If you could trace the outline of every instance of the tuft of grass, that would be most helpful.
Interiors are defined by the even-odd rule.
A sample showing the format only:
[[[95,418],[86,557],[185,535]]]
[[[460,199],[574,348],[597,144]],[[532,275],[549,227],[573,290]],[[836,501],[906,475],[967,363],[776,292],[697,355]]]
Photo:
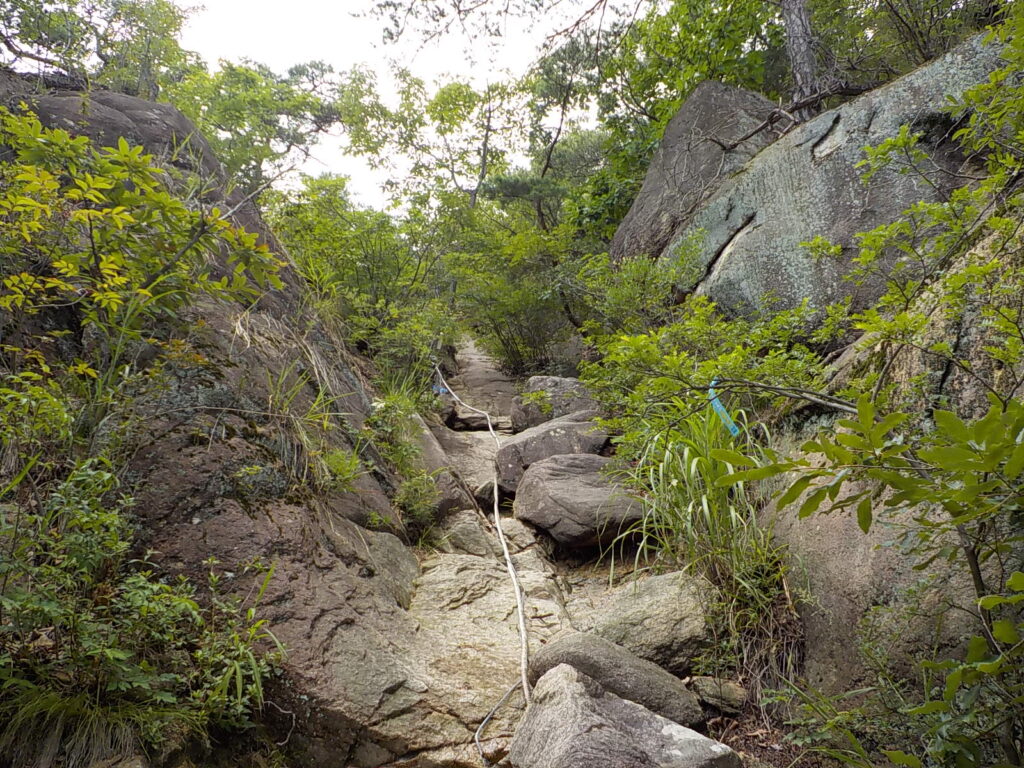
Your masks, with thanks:
[[[697,662],[702,672],[739,675],[757,700],[762,692],[792,678],[799,646],[800,628],[785,550],[773,541],[771,526],[759,520],[758,496],[741,483],[726,487],[718,482],[734,473],[732,465],[711,455],[714,449],[732,448],[757,456],[758,448],[740,413],[741,433],[734,438],[710,408],[671,420],[641,419],[632,427],[629,444],[640,448],[632,452],[631,466],[624,470],[625,480],[643,502],[643,517],[619,536],[617,543],[637,542],[635,567],[645,562],[655,568],[679,569],[706,580],[711,586],[706,607],[713,636],[711,646]]]

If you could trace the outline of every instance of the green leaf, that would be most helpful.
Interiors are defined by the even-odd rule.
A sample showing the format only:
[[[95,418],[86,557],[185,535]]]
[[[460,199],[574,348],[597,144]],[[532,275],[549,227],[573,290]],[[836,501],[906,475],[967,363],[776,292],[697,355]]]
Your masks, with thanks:
[[[815,479],[816,475],[807,474],[798,478],[779,498],[775,505],[779,509],[783,509],[794,502],[804,492],[811,482]]]
[[[875,408],[871,398],[870,394],[865,394],[858,399],[857,405],[858,417],[861,427],[862,433],[866,435],[870,433],[875,421]]]
[[[891,431],[905,422],[910,418],[909,414],[903,413],[894,413],[888,415],[872,428],[869,435],[869,439],[873,445],[881,443],[883,437],[889,434]]]
[[[750,480],[758,480],[768,478],[780,473],[783,469],[780,465],[774,464],[733,473],[724,477],[718,478],[714,484],[718,487],[727,487]]]
[[[735,467],[757,467],[757,461],[734,450],[722,449],[714,449],[710,451],[710,456],[718,460],[727,462]]]
[[[1007,585],[1010,590],[1018,592],[1024,592],[1024,572],[1016,571],[1011,574],[1007,582]]]
[[[907,710],[907,713],[913,715],[925,715],[945,712],[949,711],[949,705],[946,701],[937,700],[928,702],[923,705]]]
[[[933,414],[936,424],[938,432],[948,438],[961,443],[967,443],[970,439],[969,431],[961,419],[951,412],[943,410],[936,410]]]
[[[993,637],[998,641],[1009,645],[1013,645],[1020,641],[1021,637],[1015,624],[1013,621],[1002,619],[993,622],[992,629]]]
[[[985,638],[978,636],[972,636],[969,640],[965,659],[969,663],[976,663],[989,657],[989,648]]]
[[[953,701],[961,685],[963,678],[963,668],[959,668],[952,671],[946,678],[943,697],[945,701],[949,702]]]
[[[1018,443],[1015,447],[1005,465],[1002,472],[1011,480],[1016,480],[1024,469],[1024,443]]]
[[[979,456],[973,451],[956,446],[941,446],[933,448],[923,449],[918,453],[922,459],[946,471],[963,471],[966,465],[974,464]]]
[[[893,764],[907,766],[910,768],[922,768],[922,761],[915,756],[899,750],[883,750],[883,753]]]
[[[818,510],[828,491],[828,486],[821,486],[811,493],[801,506],[798,512],[798,517],[802,519],[814,514]]]
[[[869,533],[873,519],[872,510],[873,504],[870,496],[865,496],[859,503],[857,507],[857,521],[860,528],[865,534]]]
[[[985,610],[991,610],[998,606],[1006,603],[1007,599],[1000,595],[989,595],[981,598],[978,602],[980,607]]]

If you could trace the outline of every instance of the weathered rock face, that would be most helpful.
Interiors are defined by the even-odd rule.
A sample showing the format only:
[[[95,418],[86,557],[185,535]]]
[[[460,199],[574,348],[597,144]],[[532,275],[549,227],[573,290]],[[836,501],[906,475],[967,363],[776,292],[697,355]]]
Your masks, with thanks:
[[[653,713],[639,705],[610,694],[585,674],[568,665],[558,665],[544,675],[535,688],[532,702],[511,743],[509,761],[514,768],[702,768],[741,768],[741,760],[730,748]]]
[[[641,705],[665,718],[684,725],[695,725],[704,721],[698,698],[677,678],[654,664],[639,658],[624,648],[595,635],[587,633],[573,632],[561,634],[540,649],[530,661],[530,677],[534,682],[550,670],[562,664],[570,665],[596,681],[607,691]]]
[[[577,412],[597,409],[597,403],[589,394],[582,382],[575,378],[552,376],[533,376],[528,379],[522,394],[516,397],[511,406],[511,424],[514,432],[520,432],[555,418],[559,418]],[[539,400],[529,397],[531,395],[540,396]]]
[[[524,473],[529,466],[544,459],[561,454],[596,454],[604,448],[609,436],[593,421],[596,411],[583,411],[549,421],[527,430],[504,441],[495,458],[498,470],[498,481],[502,490],[508,493],[516,492]]]
[[[770,130],[756,131],[776,109],[774,104],[758,94],[716,82],[706,81],[697,86],[667,126],[661,143],[656,151],[636,200],[614,235],[608,251],[613,260],[642,255],[653,257],[663,253],[681,225],[685,225],[697,207],[758,152],[778,137]]]
[[[433,476],[439,495],[437,506],[437,513],[442,516],[452,511],[472,508],[473,502],[470,496],[471,490],[469,486],[464,486],[454,469],[453,463],[433,432],[421,416],[416,415],[414,419],[418,428],[417,440],[420,450],[419,462],[422,469]]]
[[[732,715],[739,714],[748,700],[748,693],[744,688],[734,681],[707,676],[695,676],[690,681],[690,686],[698,696],[701,702],[722,713]]]
[[[863,158],[863,146],[877,144],[895,135],[906,122],[927,133],[922,145],[938,168],[955,173],[963,161],[951,142],[952,126],[943,112],[949,96],[956,96],[972,85],[983,82],[998,63],[998,49],[984,46],[978,37],[912,73],[800,125],[763,150],[694,209],[685,197],[680,211],[670,195],[662,195],[671,210],[657,214],[675,222],[675,230],[660,253],[663,258],[675,258],[684,243],[697,236],[703,240],[695,255],[695,282],[681,288],[705,294],[726,310],[745,313],[761,305],[765,295],[775,296],[781,308],[797,306],[805,297],[818,307],[855,293],[855,301],[862,305],[877,297],[881,286],[870,281],[859,288],[842,279],[850,268],[855,234],[886,223],[915,201],[934,199],[959,182],[955,175],[938,173],[938,190],[920,183],[912,176],[884,170],[865,186],[855,165]],[[844,247],[842,259],[816,261],[800,244],[820,235]],[[637,199],[638,214],[653,219],[649,200]],[[665,171],[653,168],[650,173],[653,186]],[[641,253],[643,248],[623,247],[623,255]]]
[[[706,620],[703,605],[708,596],[709,586],[681,572],[651,576],[628,582],[610,590],[595,585],[571,599],[568,606],[574,627],[581,631],[594,633],[677,675],[690,673],[693,658],[698,655],[708,641]]]
[[[448,382],[469,408],[457,404],[449,422],[452,427],[474,430],[487,430],[487,420],[477,411],[484,411],[490,414],[495,428],[508,426],[507,418],[517,391],[514,382],[494,366],[484,352],[479,349],[470,339],[459,348],[455,358],[461,372]]]
[[[558,542],[571,547],[588,547],[611,542],[642,516],[641,504],[603,473],[611,459],[589,454],[569,454],[554,456],[531,465],[520,482],[514,503],[514,516],[544,530]]]

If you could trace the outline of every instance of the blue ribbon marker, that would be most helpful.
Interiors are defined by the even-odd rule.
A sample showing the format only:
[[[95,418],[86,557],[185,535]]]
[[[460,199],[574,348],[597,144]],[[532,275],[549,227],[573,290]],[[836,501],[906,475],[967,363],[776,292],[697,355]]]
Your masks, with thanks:
[[[738,435],[740,430],[715,392],[714,387],[717,382],[717,379],[711,381],[708,391],[708,395],[712,406],[714,410],[733,437]]]

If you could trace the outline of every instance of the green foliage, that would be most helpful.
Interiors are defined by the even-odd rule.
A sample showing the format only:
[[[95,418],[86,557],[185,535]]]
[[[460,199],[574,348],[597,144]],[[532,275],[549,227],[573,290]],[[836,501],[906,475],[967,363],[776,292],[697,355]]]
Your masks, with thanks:
[[[204,67],[197,67],[175,82],[168,83],[162,95],[194,122],[209,142],[231,178],[246,192],[252,192],[265,183],[268,177],[287,168],[299,154],[307,154],[320,136],[339,121],[337,83],[330,66],[315,61],[293,66],[285,75],[279,75],[266,66],[252,61],[237,63],[221,61],[218,71],[211,73]]]
[[[914,523],[908,547],[918,558],[917,568],[925,568],[936,561],[964,569],[973,584],[982,634],[970,641],[964,661],[926,661],[922,667],[941,679],[941,698],[926,688],[926,699],[915,706],[908,703],[901,714],[933,716],[920,727],[922,752],[939,764],[955,761],[957,765],[987,765],[995,742],[1000,741],[1011,764],[1020,757],[1015,741],[1024,728],[1017,705],[1024,681],[1020,664],[1021,643],[1019,610],[1011,608],[1022,599],[1014,594],[1021,579],[1008,571],[1020,562],[1020,546],[1024,539],[1018,518],[1024,505],[1024,404],[1014,399],[1005,404],[994,397],[987,415],[969,423],[948,411],[934,411],[934,429],[920,436],[907,429],[914,416],[908,413],[879,414],[868,393],[858,400],[856,418],[838,420],[835,434],[820,436],[802,446],[801,452],[824,460],[786,459],[767,452],[763,460],[745,459],[746,468],[718,481],[722,487],[785,472],[794,473],[796,478],[776,502],[781,509],[799,502],[798,517],[807,517],[824,510],[831,514],[852,510],[865,534],[873,527],[877,508],[886,508],[888,517],[900,509],[912,514]],[[1008,584],[1008,593],[992,592],[989,583]],[[846,741],[860,743],[851,732]]]
[[[163,85],[176,79],[197,65],[197,56],[181,48],[177,39],[190,12],[167,0],[101,0],[87,3],[80,0],[58,0],[44,3],[37,0],[11,0],[0,13],[0,54],[6,62],[32,61],[45,64],[79,77],[87,77],[102,85],[145,98],[155,98]]]
[[[256,598],[243,613],[212,586],[204,608],[197,600],[194,588],[184,580],[166,583],[155,577],[147,563],[128,561],[130,498],[116,496],[116,480],[100,461],[91,460],[75,466],[64,478],[50,483],[41,507],[28,503],[30,475],[25,471],[0,494],[0,545],[5,553],[0,573],[0,712],[5,724],[0,730],[0,748],[24,761],[83,766],[159,742],[171,727],[202,735],[209,726],[243,728],[262,703],[262,682],[275,658],[255,651],[253,646],[273,637],[255,614]]]
[[[812,312],[806,307],[750,319],[724,317],[705,297],[693,296],[676,308],[671,323],[634,335],[612,334],[595,340],[602,359],[583,367],[582,377],[590,389],[618,414],[644,414],[652,404],[675,403],[686,413],[704,407],[712,381],[719,393],[743,398],[745,407],[762,406],[818,388],[824,375],[820,357],[805,344]]]
[[[207,214],[194,203],[171,193],[166,175],[143,150],[121,139],[117,147],[97,149],[84,137],[73,138],[63,130],[45,130],[33,116],[16,116],[0,111],[0,140],[14,151],[16,160],[0,168],[0,249],[6,258],[0,308],[10,313],[15,324],[53,308],[72,307],[85,323],[105,335],[105,362],[116,362],[126,340],[141,338],[141,328],[161,317],[172,317],[197,294],[204,293],[231,299],[253,298],[264,288],[281,286],[275,273],[282,264],[252,235],[232,226],[216,208]],[[226,269],[218,272],[208,258],[226,247]]]
[[[384,373],[414,371],[424,384],[432,375],[432,358],[441,346],[452,343],[456,337],[455,324],[442,294],[446,286],[441,266],[440,245],[448,230],[448,224],[420,211],[401,219],[351,204],[344,177],[324,176],[316,179],[306,177],[301,191],[268,194],[268,216],[305,277],[317,314],[335,321],[353,343],[369,352]]]
[[[419,472],[418,460],[420,455],[419,447],[415,441],[415,417],[417,413],[417,405],[410,393],[400,391],[385,394],[373,403],[373,412],[366,422],[367,429],[371,432],[374,442],[384,459],[393,465],[401,476],[408,478]]]
[[[401,512],[403,521],[416,538],[421,538],[434,521],[439,497],[439,492],[434,479],[430,474],[418,470],[402,481],[394,498],[395,504]]]
[[[650,122],[658,136],[684,100],[700,82],[711,79],[771,93],[771,87],[766,88],[766,57],[769,51],[781,45],[781,32],[776,9],[760,0],[732,0],[723,5],[711,2],[684,2],[673,0],[667,3],[654,3],[646,15],[629,26],[614,53],[605,61],[601,74],[601,89],[598,101],[604,121],[614,131],[625,134]]]
[[[270,447],[286,467],[294,491],[301,493],[309,487],[318,490],[351,490],[351,485],[360,474],[359,457],[349,449],[336,445],[343,428],[345,414],[338,410],[338,397],[331,395],[327,387],[308,371],[298,370],[299,364],[294,362],[282,368],[274,377],[267,373],[267,401],[265,410],[257,414],[275,427]],[[248,482],[239,489],[245,497],[261,495],[256,482]]]
[[[647,322],[666,323],[631,335],[614,331],[593,337],[602,358],[583,367],[582,379],[613,415],[605,423],[615,435],[616,455],[628,481],[644,503],[644,518],[625,536],[639,540],[639,555],[663,567],[681,567],[707,579],[715,591],[707,607],[716,639],[699,662],[708,672],[739,674],[755,691],[774,686],[791,675],[800,634],[794,601],[799,599],[799,585],[791,585],[783,550],[772,541],[771,529],[757,520],[763,499],[742,485],[727,488],[718,482],[732,474],[744,450],[758,450],[752,433],[744,429],[734,439],[707,402],[712,385],[734,405],[745,395],[748,406],[768,407],[779,393],[803,391],[821,379],[822,361],[803,343],[810,314],[805,308],[749,320],[724,318],[706,298],[692,296],[672,309],[659,302],[646,305],[650,282],[645,278],[637,285],[616,286],[608,300],[635,311],[624,318],[636,330]],[[645,276],[652,264],[645,260],[625,274]],[[772,382],[776,391],[756,390],[746,385],[758,381]],[[656,284],[665,292],[672,290],[673,278]]]
[[[740,675],[755,694],[792,677],[800,633],[784,550],[772,540],[771,526],[762,526],[757,519],[758,501],[740,484],[724,488],[718,481],[735,471],[729,459],[720,456],[753,445],[746,430],[733,439],[717,414],[708,408],[685,415],[688,408],[679,401],[660,403],[642,416],[632,418],[618,445],[618,456],[629,464],[627,478],[643,500],[643,518],[619,538],[639,540],[638,558],[652,558],[660,567],[679,568],[706,579],[713,588],[706,607],[714,635],[713,644],[697,662],[705,673]]]
[[[4,341],[0,354],[0,632],[0,749],[24,764],[86,766],[158,744],[172,730],[203,739],[208,728],[245,728],[262,703],[262,683],[276,657],[255,649],[273,638],[255,612],[261,588],[244,607],[222,594],[215,579],[201,595],[188,581],[159,579],[148,562],[129,559],[131,498],[119,492],[119,477],[140,428],[139,401],[165,384],[164,361],[189,354],[186,343],[174,337],[181,312],[200,296],[246,302],[278,284],[279,261],[250,234],[231,225],[218,211],[204,212],[197,202],[172,192],[172,183],[188,191],[187,179],[172,179],[138,148],[121,140],[116,147],[99,149],[60,130],[44,130],[34,117],[0,113],[0,138],[12,160],[0,167],[0,329]]]
[[[531,405],[536,406],[540,413],[546,416],[551,416],[554,409],[550,393],[545,390],[538,390],[531,392],[523,393],[520,397],[522,404],[525,406]]]
[[[446,260],[448,269],[457,281],[459,289],[457,297],[461,311],[488,352],[495,356],[506,370],[519,374],[536,373],[546,369],[553,363],[555,347],[570,337],[576,324],[567,317],[572,311],[567,294],[568,276],[566,229],[546,233],[519,219],[513,214],[507,215],[516,229],[504,237],[485,231],[487,246],[472,252],[450,253]]]
[[[848,83],[870,85],[891,79],[943,54],[973,32],[995,22],[1000,5],[984,2],[900,0],[884,3],[851,3],[832,0],[814,0],[809,4],[818,43],[821,49],[829,53],[820,64]]]
[[[327,451],[322,458],[330,477],[330,485],[333,489],[350,491],[354,489],[354,483],[365,471],[358,453],[350,449],[336,448]]]
[[[57,338],[88,336],[92,341],[61,367],[87,399],[79,421],[79,431],[93,431],[126,387],[141,383],[129,363],[153,338],[157,322],[173,321],[195,297],[204,294],[230,300],[250,301],[268,288],[281,286],[276,272],[282,264],[255,236],[231,225],[216,208],[205,213],[197,202],[180,197],[169,189],[170,178],[142,150],[120,139],[117,147],[97,149],[84,137],[72,138],[66,131],[44,129],[33,116],[17,116],[0,111],[0,140],[14,151],[14,162],[0,166],[0,252],[4,257],[0,303],[0,328],[8,342],[2,351],[17,364],[29,363],[48,374],[47,351]],[[50,334],[30,336],[20,330],[53,317],[72,318]]]
[[[352,153],[366,157],[372,166],[391,169],[396,155],[406,158],[409,164],[402,183],[388,185],[395,201],[412,199],[420,210],[427,211],[433,198],[455,196],[474,206],[482,183],[490,173],[507,170],[506,156],[514,146],[517,110],[522,108],[519,90],[514,84],[495,83],[478,92],[462,81],[451,81],[431,93],[423,81],[404,68],[396,68],[392,73],[397,89],[397,104],[392,104],[378,92],[375,74],[364,69],[356,68],[346,74],[341,87],[338,108]]]
[[[676,258],[668,259],[639,255],[613,263],[605,253],[583,257],[579,273],[579,284],[589,318],[585,325],[589,335],[602,336],[620,333],[637,333],[669,323],[677,310],[673,307],[676,292],[680,287],[694,285],[697,277],[691,247],[682,247]]]
[[[1018,234],[1023,203],[1015,180],[1021,166],[1019,105],[1024,93],[1005,69],[965,96],[974,113],[958,135],[968,149],[985,150],[986,177],[973,188],[957,190],[938,202],[914,204],[899,220],[862,235],[855,279],[884,278],[888,289],[876,307],[851,317],[852,326],[866,332],[861,345],[881,352],[878,368],[849,382],[846,394],[855,401],[834,404],[849,415],[800,448],[811,459],[780,456],[769,452],[719,482],[722,486],[787,473],[791,482],[775,503],[781,508],[797,504],[797,515],[850,513],[866,533],[882,519],[904,521],[903,544],[922,570],[934,565],[960,572],[975,593],[972,604],[958,606],[976,618],[975,634],[960,657],[927,659],[920,664],[923,685],[912,687],[882,671],[877,688],[853,711],[811,694],[803,697],[805,711],[830,754],[857,765],[873,765],[883,754],[893,763],[908,766],[1022,764],[1024,724],[1019,709],[1024,682],[1021,661],[1021,511],[1024,507],[1024,404],[1020,400],[1022,349],[1020,240]],[[908,349],[955,372],[988,397],[988,409],[965,417],[966,403],[942,404],[924,382],[890,383],[886,374]],[[887,166],[930,180],[918,136],[908,129],[866,154],[868,174]],[[977,328],[980,340],[966,347],[935,335],[930,327],[937,317],[954,329],[969,322]],[[998,33],[1007,43],[1008,71],[1022,62],[1019,8]],[[926,411],[910,410],[925,397]]]
[[[383,382],[388,387],[373,404],[373,412],[364,425],[369,437],[381,456],[399,474],[400,482],[393,499],[412,541],[417,541],[426,533],[434,521],[439,494],[434,477],[424,469],[419,438],[420,423],[416,415],[430,405],[415,378]]]

